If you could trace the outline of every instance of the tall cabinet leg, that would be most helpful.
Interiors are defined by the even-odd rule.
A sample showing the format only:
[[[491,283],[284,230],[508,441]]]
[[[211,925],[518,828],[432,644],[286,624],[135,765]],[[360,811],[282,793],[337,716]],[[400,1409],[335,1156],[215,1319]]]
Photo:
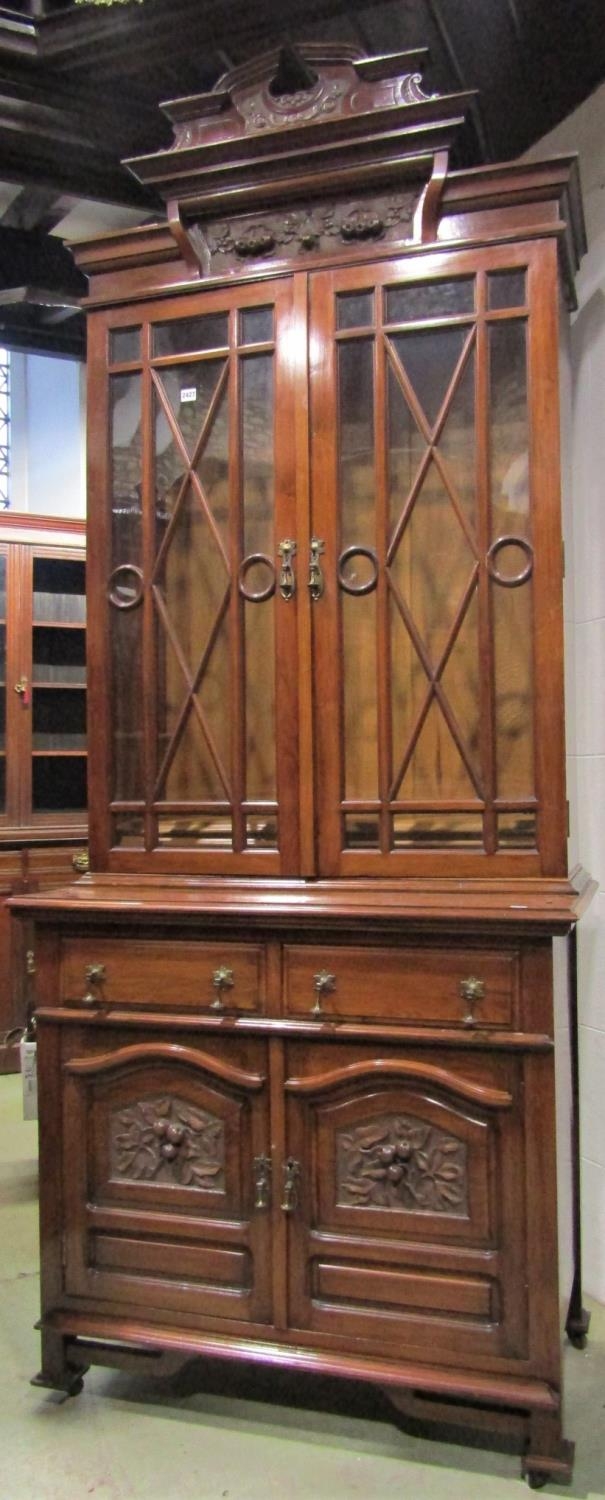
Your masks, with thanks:
[[[571,1132],[573,1251],[574,1274],[566,1322],[566,1332],[572,1344],[579,1349],[585,1348],[590,1320],[590,1315],[582,1305],[582,1258],[580,1158],[579,1080],[577,930],[574,925],[568,940],[568,974],[569,1016],[572,1103]]]

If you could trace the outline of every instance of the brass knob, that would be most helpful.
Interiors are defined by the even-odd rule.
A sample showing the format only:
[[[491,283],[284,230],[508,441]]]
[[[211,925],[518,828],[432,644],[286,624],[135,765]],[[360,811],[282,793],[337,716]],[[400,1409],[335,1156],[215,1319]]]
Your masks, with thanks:
[[[468,1004],[468,1011],[462,1018],[463,1024],[469,1026],[476,1024],[476,1019],[474,1013],[474,1006],[476,1002],[484,998],[485,992],[485,986],[483,981],[473,976],[460,981],[460,992],[461,996]]]
[[[283,1211],[287,1213],[293,1213],[298,1204],[298,1189],[301,1172],[301,1164],[295,1159],[291,1157],[283,1164],[284,1182],[283,1197],[281,1205]]]
[[[105,978],[105,966],[100,964],[91,964],[86,967],[85,972],[85,977],[88,987],[82,998],[82,1004],[88,1006],[99,1004],[102,998],[100,994],[95,992],[102,985]]]
[[[89,851],[85,850],[74,854],[72,858],[72,866],[75,871],[80,874],[85,874],[89,873],[90,867]]]
[[[315,1003],[312,1009],[312,1014],[318,1016],[322,1014],[322,1000],[323,996],[333,991],[336,986],[336,980],[335,976],[327,971],[320,971],[313,976],[316,998]]]
[[[223,990],[234,987],[234,977],[232,969],[222,966],[213,972],[212,979],[212,983],[217,993],[215,998],[211,1003],[210,1008],[215,1011],[220,1011],[224,1010]]]

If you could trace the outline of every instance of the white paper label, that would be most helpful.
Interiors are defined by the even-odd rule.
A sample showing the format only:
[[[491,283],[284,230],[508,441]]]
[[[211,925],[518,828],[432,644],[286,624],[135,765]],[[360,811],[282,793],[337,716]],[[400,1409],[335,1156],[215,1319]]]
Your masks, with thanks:
[[[23,1119],[36,1119],[38,1114],[37,1078],[36,1057],[36,1043],[23,1040],[20,1045],[20,1056],[22,1080],[23,1112]]]
[[[180,400],[181,404],[189,402],[195,402],[197,398],[197,388],[193,387],[189,387],[181,389],[180,394]]]

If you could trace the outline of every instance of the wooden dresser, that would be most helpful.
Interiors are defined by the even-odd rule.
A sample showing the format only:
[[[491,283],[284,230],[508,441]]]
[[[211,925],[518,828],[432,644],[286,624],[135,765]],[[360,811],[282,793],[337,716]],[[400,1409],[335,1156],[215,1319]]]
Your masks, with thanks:
[[[92,873],[70,889],[12,902],[36,924],[43,1252],[42,1384],[77,1391],[87,1364],[212,1355],[377,1382],[400,1413],[517,1437],[530,1483],[571,1476],[572,1445],[562,1437],[559,1295],[570,1298],[570,1334],[585,1337],[579,1276],[558,1287],[553,937],[569,935],[593,889],[587,875],[567,872],[557,383],[559,290],[570,300],[584,233],[574,159],[453,171],[448,160],[468,100],[423,94],[416,55],[368,60],[352,48],[316,44],[271,54],[224,77],[211,94],[166,105],[175,144],[129,165],[167,204],[166,220],[79,246],[75,258],[89,277],[89,752]]]

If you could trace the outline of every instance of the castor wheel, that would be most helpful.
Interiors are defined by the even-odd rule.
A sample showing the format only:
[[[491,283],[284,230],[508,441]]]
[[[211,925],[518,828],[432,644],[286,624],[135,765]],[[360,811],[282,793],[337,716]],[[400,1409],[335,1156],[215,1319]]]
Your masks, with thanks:
[[[579,1333],[577,1334],[568,1334],[569,1341],[574,1349],[582,1351],[586,1349],[588,1344],[588,1339],[586,1333]]]
[[[527,1483],[530,1488],[535,1490],[543,1488],[547,1483],[550,1476],[547,1472],[536,1470],[530,1472],[526,1475]]]
[[[68,1398],[72,1398],[78,1396],[82,1391],[84,1387],[84,1381],[82,1376],[79,1376],[71,1382],[67,1391]]]

